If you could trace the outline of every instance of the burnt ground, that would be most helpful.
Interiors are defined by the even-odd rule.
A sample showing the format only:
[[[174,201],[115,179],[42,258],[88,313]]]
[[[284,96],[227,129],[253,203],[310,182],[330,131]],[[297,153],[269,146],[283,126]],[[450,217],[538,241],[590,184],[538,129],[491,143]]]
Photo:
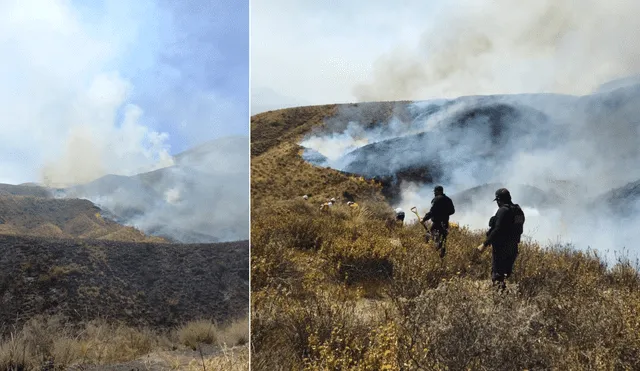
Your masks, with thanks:
[[[112,321],[120,321],[131,326],[149,326],[161,329],[174,327],[188,321],[203,318],[224,321],[247,315],[249,302],[249,241],[211,244],[186,244],[140,243],[98,240],[74,240],[32,237],[0,236],[0,333],[6,333],[36,315],[62,314],[72,323],[79,324],[93,319],[102,318]]]

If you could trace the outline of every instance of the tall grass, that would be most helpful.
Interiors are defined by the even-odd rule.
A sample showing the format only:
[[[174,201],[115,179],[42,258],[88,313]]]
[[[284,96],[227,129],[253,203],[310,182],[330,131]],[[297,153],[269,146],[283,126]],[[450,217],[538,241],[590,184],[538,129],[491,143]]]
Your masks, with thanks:
[[[81,326],[68,324],[59,316],[40,316],[32,319],[20,329],[16,329],[0,339],[0,370],[62,370],[74,365],[107,365],[135,360],[154,352],[169,352],[185,348],[198,349],[204,344],[210,344],[220,347],[222,354],[204,360],[213,370],[215,365],[224,366],[231,370],[248,370],[248,319],[242,319],[228,324],[218,325],[208,321],[194,321],[172,331],[159,332],[148,329],[133,328],[100,320],[92,321]],[[234,350],[237,345],[241,347],[239,351]]]

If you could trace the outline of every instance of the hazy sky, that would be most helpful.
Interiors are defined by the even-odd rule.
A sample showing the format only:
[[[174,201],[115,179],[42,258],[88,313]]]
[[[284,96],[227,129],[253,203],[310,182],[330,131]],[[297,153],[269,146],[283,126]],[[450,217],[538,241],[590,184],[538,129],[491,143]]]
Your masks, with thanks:
[[[15,183],[42,180],[44,174],[55,181],[66,179],[81,181],[106,173],[129,174],[166,164],[169,156],[208,140],[227,135],[248,135],[249,22],[247,1],[223,0],[219,1],[199,0],[180,1],[160,0],[121,1],[117,0],[88,1],[72,0],[0,0],[0,113],[2,132],[0,139],[0,182]]]
[[[396,1],[398,2],[357,0],[345,2],[337,1],[254,0],[251,4],[251,63],[252,113],[281,106],[355,101],[351,91],[355,81],[365,81],[372,71],[372,62],[383,53],[389,51],[398,44],[412,45],[418,41],[424,24],[434,18],[442,5],[440,1],[428,2],[418,0]]]
[[[640,9],[640,3],[634,0],[616,0],[605,2],[590,0],[528,0],[517,2],[508,0],[404,1],[361,0],[337,1],[253,0],[251,7],[251,58],[252,114],[274,108],[299,105],[381,100],[424,99],[480,94],[542,92],[585,94],[610,80],[640,73],[640,43],[635,39],[640,27],[634,16]]]

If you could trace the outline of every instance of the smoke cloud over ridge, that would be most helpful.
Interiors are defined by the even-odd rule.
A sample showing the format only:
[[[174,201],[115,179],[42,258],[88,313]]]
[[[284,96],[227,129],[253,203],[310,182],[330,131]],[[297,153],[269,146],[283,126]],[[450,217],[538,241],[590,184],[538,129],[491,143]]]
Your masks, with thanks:
[[[530,0],[517,2],[499,0],[495,1],[467,1],[445,8],[438,20],[432,20],[424,31],[420,43],[415,47],[402,47],[386,53],[373,63],[373,77],[367,82],[356,84],[353,93],[359,101],[443,98],[474,94],[502,94],[536,92],[586,94],[607,81],[640,73],[640,45],[633,36],[640,31],[640,26],[633,15],[640,11],[640,3],[630,0],[607,2],[567,0]]]
[[[536,93],[587,94],[606,82],[640,73],[640,44],[635,37],[640,31],[640,24],[636,19],[640,4],[633,0],[617,0],[606,2],[591,0],[526,0],[522,1],[494,0],[425,1],[405,0],[400,5],[380,0],[337,2],[328,7],[322,3],[273,0],[255,2],[252,6],[252,78],[253,91],[271,90],[273,94],[257,96],[252,101],[256,111],[268,101],[272,109],[296,105],[296,101],[309,105],[373,101],[422,100],[473,95]]]
[[[123,223],[168,236],[180,241],[210,241],[248,238],[248,99],[248,31],[246,21],[249,6],[199,0],[181,3],[160,0],[79,2],[66,0],[0,0],[0,99],[0,183],[18,184],[33,181],[58,190],[57,196],[87,198],[112,213]],[[224,152],[207,147],[174,156],[178,152],[224,137],[235,145],[229,146],[216,142]],[[203,151],[207,153],[187,165],[184,161]]]
[[[580,97],[548,94],[530,95],[473,96],[447,100],[425,101],[396,105],[389,119],[380,117],[372,123],[372,112],[379,104],[361,104],[356,107],[347,105],[329,122],[327,131],[312,133],[299,144],[308,148],[305,158],[312,163],[372,177],[386,177],[399,186],[399,193],[392,203],[406,209],[417,205],[422,214],[428,210],[434,184],[441,184],[458,205],[453,219],[474,228],[487,228],[488,218],[495,213],[496,205],[492,202],[494,190],[505,185],[512,190],[514,201],[522,205],[527,215],[525,234],[543,243],[554,241],[572,242],[579,248],[591,247],[611,254],[626,248],[637,254],[640,235],[640,185],[640,170],[637,166],[640,156],[640,85],[631,83],[623,87]]]

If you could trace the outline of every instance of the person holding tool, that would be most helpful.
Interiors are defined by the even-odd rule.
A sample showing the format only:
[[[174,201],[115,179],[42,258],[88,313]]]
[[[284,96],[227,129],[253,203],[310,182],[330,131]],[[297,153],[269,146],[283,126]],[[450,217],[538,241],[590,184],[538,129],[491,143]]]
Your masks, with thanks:
[[[446,254],[446,239],[448,235],[449,225],[449,217],[455,213],[455,208],[453,202],[444,192],[443,187],[438,185],[439,186],[434,187],[434,197],[431,202],[431,207],[430,209],[421,220],[421,224],[427,229],[426,240],[428,243],[431,235],[436,243],[436,248],[440,253],[440,257],[443,258]],[[431,228],[427,228],[425,223],[431,219]],[[417,210],[415,207],[410,210],[417,214]]]

